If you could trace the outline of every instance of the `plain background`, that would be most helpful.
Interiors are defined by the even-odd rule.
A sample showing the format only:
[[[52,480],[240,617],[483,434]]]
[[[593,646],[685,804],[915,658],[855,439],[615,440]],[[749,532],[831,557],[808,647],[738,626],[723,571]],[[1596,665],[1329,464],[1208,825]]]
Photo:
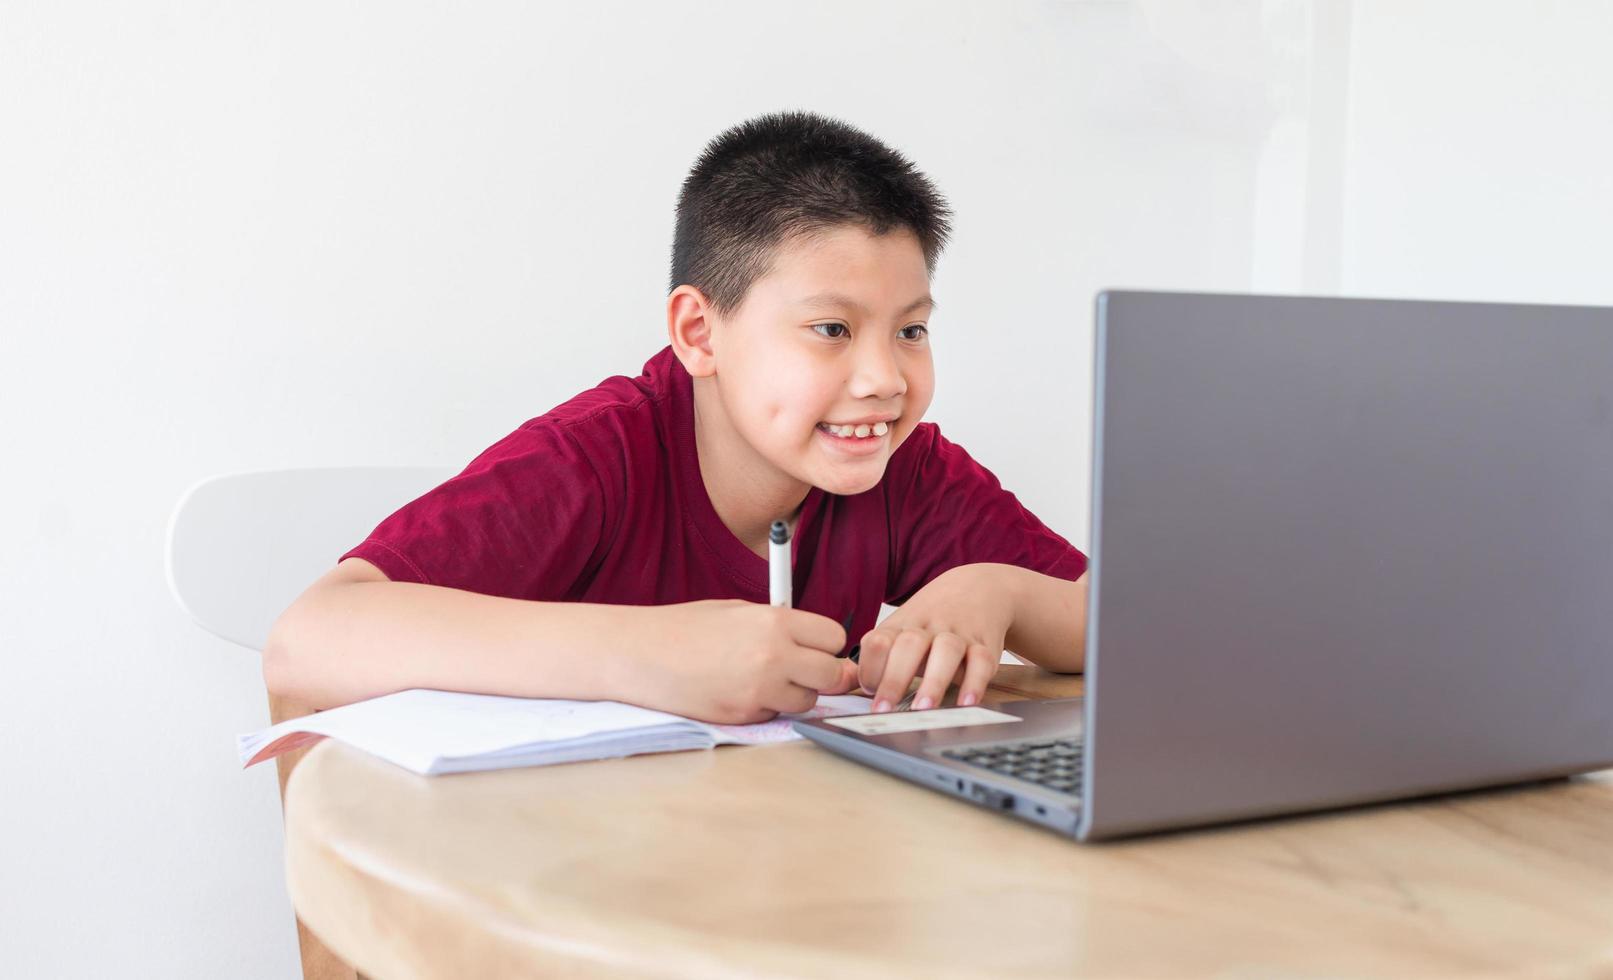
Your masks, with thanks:
[[[272,768],[238,770],[232,736],[267,721],[256,657],[194,628],[166,593],[161,566],[164,525],[183,490],[201,477],[226,471],[354,463],[459,465],[524,420],[610,374],[632,374],[664,344],[664,295],[675,191],[703,142],[760,111],[804,107],[850,120],[906,152],[935,179],[957,209],[956,236],[935,277],[938,394],[930,415],[1072,542],[1087,544],[1092,294],[1108,286],[1613,304],[1613,7],[1599,2],[1360,0],[1237,2],[875,2],[544,5],[11,3],[0,6],[0,508],[7,533],[0,568],[0,971],[13,976],[293,977],[297,970]]]

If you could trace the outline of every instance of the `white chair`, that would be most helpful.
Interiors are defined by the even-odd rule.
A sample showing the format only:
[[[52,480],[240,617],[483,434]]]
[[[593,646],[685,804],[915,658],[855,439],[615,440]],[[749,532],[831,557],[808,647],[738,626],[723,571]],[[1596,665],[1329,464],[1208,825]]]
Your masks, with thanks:
[[[451,477],[454,470],[426,467],[355,467],[269,471],[218,476],[200,481],[183,494],[170,519],[166,544],[166,573],[171,592],[182,609],[203,629],[248,649],[261,652],[275,619],[305,588],[336,564],[337,559],[398,507]],[[304,980],[354,980],[355,974],[297,921]],[[270,697],[271,722],[308,714],[308,709]],[[290,773],[303,752],[294,752],[277,759],[282,796]]]
[[[199,626],[231,642],[260,652],[275,619],[314,580],[335,565],[338,556],[364,538],[389,513],[454,475],[453,470],[431,467],[352,467],[269,471],[216,476],[200,481],[183,494],[169,522],[166,560],[168,582],[175,599]]]

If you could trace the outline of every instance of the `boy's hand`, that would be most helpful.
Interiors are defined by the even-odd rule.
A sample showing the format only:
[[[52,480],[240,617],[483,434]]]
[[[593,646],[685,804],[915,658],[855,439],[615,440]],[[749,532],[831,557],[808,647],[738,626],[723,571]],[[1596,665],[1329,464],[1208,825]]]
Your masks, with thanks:
[[[1005,584],[990,565],[964,565],[948,570],[927,584],[860,641],[860,682],[863,689],[875,693],[874,712],[888,711],[905,695],[915,675],[924,676],[911,708],[922,711],[939,704],[952,681],[959,681],[958,706],[978,703],[999,666],[1006,636],[1011,623],[1013,603]]]
[[[844,627],[822,615],[739,600],[709,600],[649,608],[649,634],[640,641],[648,655],[634,660],[639,669],[629,683],[636,704],[705,721],[728,724],[746,724],[770,720],[781,713],[807,712],[821,694],[842,694],[856,688],[856,665],[835,656],[846,644]]]

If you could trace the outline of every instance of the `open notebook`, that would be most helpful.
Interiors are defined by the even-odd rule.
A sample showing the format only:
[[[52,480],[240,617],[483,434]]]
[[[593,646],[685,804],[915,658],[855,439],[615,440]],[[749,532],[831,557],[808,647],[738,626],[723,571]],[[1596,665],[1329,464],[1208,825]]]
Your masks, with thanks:
[[[759,744],[800,739],[791,726],[793,719],[869,713],[872,699],[856,695],[821,696],[812,710],[752,725],[717,725],[622,703],[502,697],[416,689],[404,691],[291,720],[237,738],[242,765],[249,766],[330,736],[417,773],[430,775],[621,757],[635,754],[709,748],[721,744]]]

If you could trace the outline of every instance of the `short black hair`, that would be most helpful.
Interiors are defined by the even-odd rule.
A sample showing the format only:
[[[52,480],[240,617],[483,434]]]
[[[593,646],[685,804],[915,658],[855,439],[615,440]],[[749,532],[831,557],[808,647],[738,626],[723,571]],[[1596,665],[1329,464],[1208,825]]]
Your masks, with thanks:
[[[688,283],[702,291],[720,314],[737,309],[750,286],[766,272],[777,246],[788,238],[842,224],[862,225],[876,235],[907,227],[918,239],[930,274],[949,234],[951,210],[931,182],[905,157],[873,137],[841,121],[806,112],[793,111],[762,115],[728,129],[707,145],[683,183],[678,200],[669,289]]]

